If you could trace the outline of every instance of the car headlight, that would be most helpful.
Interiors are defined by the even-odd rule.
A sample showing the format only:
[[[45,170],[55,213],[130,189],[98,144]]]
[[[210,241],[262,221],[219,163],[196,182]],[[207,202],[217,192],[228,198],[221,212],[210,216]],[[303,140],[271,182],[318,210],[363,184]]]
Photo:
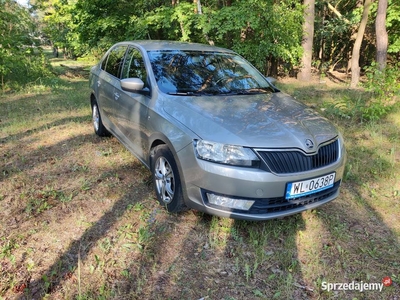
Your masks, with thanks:
[[[254,167],[259,165],[259,159],[256,155],[251,149],[233,145],[229,145],[218,143],[202,140],[195,140],[194,145],[196,156],[201,159],[229,165],[242,166]]]

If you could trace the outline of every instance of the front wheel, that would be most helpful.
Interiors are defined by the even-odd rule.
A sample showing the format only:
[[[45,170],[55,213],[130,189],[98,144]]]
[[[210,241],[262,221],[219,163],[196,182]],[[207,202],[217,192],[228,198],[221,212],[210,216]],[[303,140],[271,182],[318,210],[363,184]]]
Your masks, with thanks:
[[[182,211],[186,208],[184,203],[182,189],[179,175],[176,163],[172,154],[168,147],[165,145],[160,145],[155,148],[151,166],[151,170],[157,198],[161,205],[165,206],[168,211],[174,213]]]

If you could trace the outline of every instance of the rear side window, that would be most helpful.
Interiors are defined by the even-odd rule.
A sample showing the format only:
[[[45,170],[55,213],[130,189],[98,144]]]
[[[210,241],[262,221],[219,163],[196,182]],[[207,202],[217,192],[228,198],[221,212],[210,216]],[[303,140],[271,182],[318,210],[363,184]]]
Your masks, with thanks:
[[[111,50],[111,51],[108,56],[106,65],[105,67],[105,71],[114,76],[118,78],[122,67],[125,51],[126,53],[127,46],[118,46]]]

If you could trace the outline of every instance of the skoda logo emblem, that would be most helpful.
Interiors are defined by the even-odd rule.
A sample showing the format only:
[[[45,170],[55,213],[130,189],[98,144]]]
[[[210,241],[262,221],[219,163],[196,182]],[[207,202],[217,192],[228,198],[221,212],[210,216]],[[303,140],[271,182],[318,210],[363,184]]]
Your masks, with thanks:
[[[308,139],[305,141],[305,144],[308,149],[312,149],[314,146],[314,144],[312,140]]]

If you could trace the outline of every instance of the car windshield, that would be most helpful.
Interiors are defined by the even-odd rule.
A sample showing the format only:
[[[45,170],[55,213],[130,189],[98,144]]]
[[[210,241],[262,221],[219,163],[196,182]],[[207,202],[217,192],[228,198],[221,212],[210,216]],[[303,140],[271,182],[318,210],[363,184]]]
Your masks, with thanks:
[[[165,93],[176,95],[209,95],[232,94],[267,93],[273,92],[273,90],[267,81],[258,71],[242,58],[235,54],[219,52],[189,51],[175,51],[149,51],[148,53],[153,71],[159,88]]]

